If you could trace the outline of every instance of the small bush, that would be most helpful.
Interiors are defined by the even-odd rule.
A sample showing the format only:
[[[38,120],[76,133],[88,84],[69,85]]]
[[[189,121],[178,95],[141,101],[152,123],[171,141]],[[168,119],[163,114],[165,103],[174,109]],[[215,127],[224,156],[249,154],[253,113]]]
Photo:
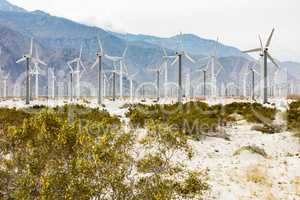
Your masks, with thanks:
[[[295,131],[297,134],[298,135],[300,136],[300,101],[296,101],[298,102],[294,102],[289,105],[289,110],[288,108],[287,114],[288,126],[289,130]]]
[[[236,152],[232,155],[236,156],[239,155],[244,151],[248,151],[252,153],[258,154],[266,158],[268,157],[268,156],[264,149],[261,148],[256,146],[245,146],[235,151]]]

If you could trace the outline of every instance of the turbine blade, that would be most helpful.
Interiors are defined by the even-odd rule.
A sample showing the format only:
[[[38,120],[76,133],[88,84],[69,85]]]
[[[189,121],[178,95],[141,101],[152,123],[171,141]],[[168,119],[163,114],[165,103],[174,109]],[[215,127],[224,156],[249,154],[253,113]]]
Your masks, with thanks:
[[[264,48],[263,45],[262,40],[260,35],[259,34],[259,39],[261,47],[262,53]]]
[[[217,37],[217,40],[215,42],[214,52],[213,53],[215,54],[213,54],[216,58],[217,54],[217,50],[219,42],[219,37]]]
[[[256,74],[260,76],[260,74],[257,70],[253,69],[252,69]]]
[[[98,58],[93,65],[92,64],[91,69],[95,68],[96,67],[98,63]]]
[[[177,55],[175,59],[172,63],[171,66],[175,65],[178,61],[179,59]]]
[[[163,46],[162,48],[164,56],[165,57],[167,57],[168,56],[165,48]]]
[[[30,55],[34,54],[33,53],[33,38],[31,38],[30,47]]]
[[[244,51],[242,52],[245,53],[257,52],[261,52],[261,48],[254,48],[256,49],[252,49]]]
[[[122,58],[124,59],[126,55],[128,48],[128,47],[127,45],[123,53]]]
[[[82,56],[82,52],[83,48],[82,45],[81,45],[79,57],[80,60]]]
[[[267,56],[275,66],[279,69],[280,69],[280,67],[276,62],[274,58],[268,53]]]
[[[275,31],[275,29],[273,28],[271,33],[267,41],[266,47],[268,48],[270,46],[273,35]]]
[[[74,71],[71,65],[72,64],[68,62],[67,64],[72,74],[74,73]]]
[[[199,59],[198,62],[206,61],[206,60],[210,58],[210,56],[206,56],[204,57]]]
[[[38,63],[39,63],[45,66],[47,65],[45,62],[40,60],[41,59],[36,59]]]
[[[103,49],[102,43],[99,37],[97,37],[98,47],[102,54],[103,52],[104,54]]]
[[[79,60],[79,62],[85,72],[87,72],[87,69],[81,60]]]
[[[22,62],[26,60],[26,57],[24,57],[16,61],[17,64]]]
[[[193,63],[195,63],[195,60],[190,57],[186,52],[184,55],[184,56]]]

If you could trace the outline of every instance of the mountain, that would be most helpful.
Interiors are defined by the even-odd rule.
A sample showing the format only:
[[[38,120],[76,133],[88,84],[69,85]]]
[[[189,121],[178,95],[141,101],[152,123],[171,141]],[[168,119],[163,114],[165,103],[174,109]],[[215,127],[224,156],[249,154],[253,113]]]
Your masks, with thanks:
[[[7,1],[5,0],[0,0],[0,10],[2,11],[17,12],[26,12],[26,10],[17,6],[13,5]]]
[[[179,48],[179,42],[181,38],[183,42],[184,49],[191,54],[196,55],[202,55],[207,56],[212,54],[217,45],[217,53],[219,57],[226,57],[235,56],[244,57],[250,60],[250,57],[242,52],[237,48],[218,43],[214,40],[205,39],[197,36],[193,34],[183,34],[182,37],[178,35],[168,38],[164,38],[146,35],[142,35],[126,34],[110,32],[114,35],[123,39],[126,39],[130,41],[142,41],[153,44],[158,45],[171,49],[175,51]]]
[[[101,38],[105,52],[106,53],[113,56],[121,56],[128,44],[128,50],[126,56],[126,62],[130,73],[138,72],[137,81],[151,81],[155,80],[155,76],[146,69],[161,65],[163,52],[161,46],[166,48],[168,55],[174,55],[178,47],[179,35],[168,38],[163,38],[154,36],[144,35],[124,34],[107,31],[98,27],[87,26],[67,19],[51,15],[45,12],[39,10],[30,12],[11,4],[4,0],[0,0],[0,45],[2,52],[0,56],[0,65],[11,73],[11,80],[15,81],[24,70],[24,63],[16,64],[15,61],[29,51],[30,42],[30,38],[33,37],[41,58],[43,60],[60,75],[61,80],[67,82],[68,78],[69,70],[66,63],[71,60],[78,57],[80,47],[83,47],[83,62],[88,67],[94,63],[97,49],[97,37]],[[244,70],[246,65],[254,59],[244,54],[237,48],[225,45],[220,43],[218,46],[218,55],[225,69],[220,75],[220,80],[233,80],[238,78],[235,72]],[[183,41],[184,47],[195,60],[211,54],[216,44],[215,41],[202,38],[192,34],[183,34]],[[92,84],[96,84],[97,76],[96,69],[90,70],[83,75],[82,79]],[[185,71],[199,68],[202,64],[193,64],[184,59],[183,62]],[[169,73],[170,81],[176,81],[177,66],[169,66]],[[104,59],[104,68],[108,70],[113,68],[111,61]],[[45,86],[46,77],[41,78],[44,83]],[[235,70],[236,63],[241,64]],[[289,63],[283,63],[292,67],[297,65],[289,65]],[[196,78],[199,74],[193,73]],[[298,67],[294,67],[296,71]]]

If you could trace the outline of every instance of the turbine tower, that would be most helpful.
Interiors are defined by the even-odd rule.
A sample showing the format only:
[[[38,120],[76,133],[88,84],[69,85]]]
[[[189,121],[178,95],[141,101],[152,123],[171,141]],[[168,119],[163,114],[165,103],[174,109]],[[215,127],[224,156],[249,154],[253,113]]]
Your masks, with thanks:
[[[22,58],[16,61],[17,65],[18,64],[25,61],[26,63],[26,95],[25,104],[28,105],[30,104],[30,66],[31,62],[40,62],[38,63],[42,64],[41,61],[33,57],[33,38],[31,38],[30,47],[29,53],[25,54]]]
[[[127,76],[127,77],[130,83],[130,100],[132,104],[133,102],[133,79],[137,74],[137,72],[129,76]]]
[[[259,48],[251,49],[243,52],[245,53],[260,52],[260,55],[263,59],[263,85],[264,83],[263,90],[263,102],[264,104],[269,103],[268,100],[268,59],[278,68],[280,68],[278,64],[276,63],[274,58],[273,58],[269,52],[269,49],[273,35],[274,35],[275,30],[274,27],[267,41],[265,46],[263,46],[262,40],[260,36],[259,35],[260,46]]]
[[[99,38],[97,39],[98,43],[98,51],[100,51],[96,53],[96,62],[92,65],[92,69],[98,65],[98,94],[97,99],[98,105],[101,105],[102,103],[103,93],[102,93],[103,76],[102,59],[102,58],[106,56],[104,52],[102,44]],[[106,88],[104,87],[103,87],[104,90]]]
[[[171,65],[173,66],[174,65],[178,62],[178,102],[181,103],[182,101],[182,60],[184,57],[186,58],[193,63],[195,63],[195,62],[187,53],[184,49],[183,46],[183,36],[181,32],[180,35],[180,49],[181,47],[180,51],[177,51],[175,55],[175,59]]]

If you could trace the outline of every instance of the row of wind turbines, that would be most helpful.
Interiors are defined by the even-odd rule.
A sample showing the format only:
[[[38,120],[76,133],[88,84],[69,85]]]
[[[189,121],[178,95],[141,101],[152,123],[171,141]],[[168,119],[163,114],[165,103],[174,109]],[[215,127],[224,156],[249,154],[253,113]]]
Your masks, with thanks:
[[[162,62],[161,66],[152,69],[148,69],[148,72],[156,74],[156,92],[157,102],[160,101],[161,95],[160,82],[161,73],[164,72],[164,96],[167,97],[169,81],[168,80],[168,67],[178,65],[177,87],[177,101],[182,103],[184,94],[183,81],[183,72],[184,68],[183,64],[183,60],[186,60],[194,64],[203,62],[206,64],[192,72],[188,73],[186,80],[191,79],[191,73],[198,72],[202,72],[203,76],[202,83],[195,83],[203,87],[203,96],[206,98],[209,84],[211,97],[216,97],[218,92],[217,83],[217,78],[224,67],[220,62],[217,56],[218,38],[212,53],[208,56],[196,61],[185,50],[181,33],[179,42],[180,46],[178,51],[173,55],[168,55],[166,49],[162,48],[163,51]],[[129,75],[127,66],[125,64],[125,59],[128,48],[128,45],[124,50],[122,56],[112,56],[107,54],[104,49],[100,39],[98,37],[97,42],[98,50],[96,54],[96,60],[91,67],[91,69],[97,68],[97,102],[99,105],[103,104],[103,97],[106,92],[107,79],[112,79],[112,100],[116,101],[116,81],[118,75],[120,79],[119,84],[120,98],[123,98],[123,77],[125,77],[129,80],[130,96],[130,100],[132,101],[134,97],[134,84],[137,73]],[[31,76],[35,76],[35,94],[37,98],[38,96],[39,87],[38,89],[39,76],[42,70],[39,65],[46,66],[48,65],[39,58],[39,54],[37,48],[35,48],[35,55],[33,55],[34,46],[33,39],[31,39],[30,48],[29,52],[16,62],[18,63],[25,62],[26,70],[26,96],[25,103],[29,105],[32,98],[32,93],[30,90]],[[73,103],[75,97],[79,100],[81,91],[80,81],[83,75],[87,70],[82,60],[82,54],[83,48],[81,47],[78,57],[68,62],[67,65],[70,71],[70,99]],[[269,49],[275,29],[273,29],[264,47],[260,35],[259,37],[260,46],[261,47],[244,51],[244,53],[258,52],[263,62],[263,103],[268,103],[268,59],[280,70],[279,66],[271,55]],[[251,96],[252,100],[255,100],[255,78],[255,74],[259,74],[252,66],[247,73],[247,75],[251,74]],[[103,69],[103,59],[111,60],[113,68],[112,70],[107,70]],[[51,70],[52,97],[54,98],[55,94],[55,77],[54,70]],[[191,82],[189,82],[187,91],[191,94],[194,92],[191,88]],[[112,74],[109,78],[105,75],[108,71]],[[120,69],[116,69],[118,65]],[[210,78],[210,82],[207,81]]]

